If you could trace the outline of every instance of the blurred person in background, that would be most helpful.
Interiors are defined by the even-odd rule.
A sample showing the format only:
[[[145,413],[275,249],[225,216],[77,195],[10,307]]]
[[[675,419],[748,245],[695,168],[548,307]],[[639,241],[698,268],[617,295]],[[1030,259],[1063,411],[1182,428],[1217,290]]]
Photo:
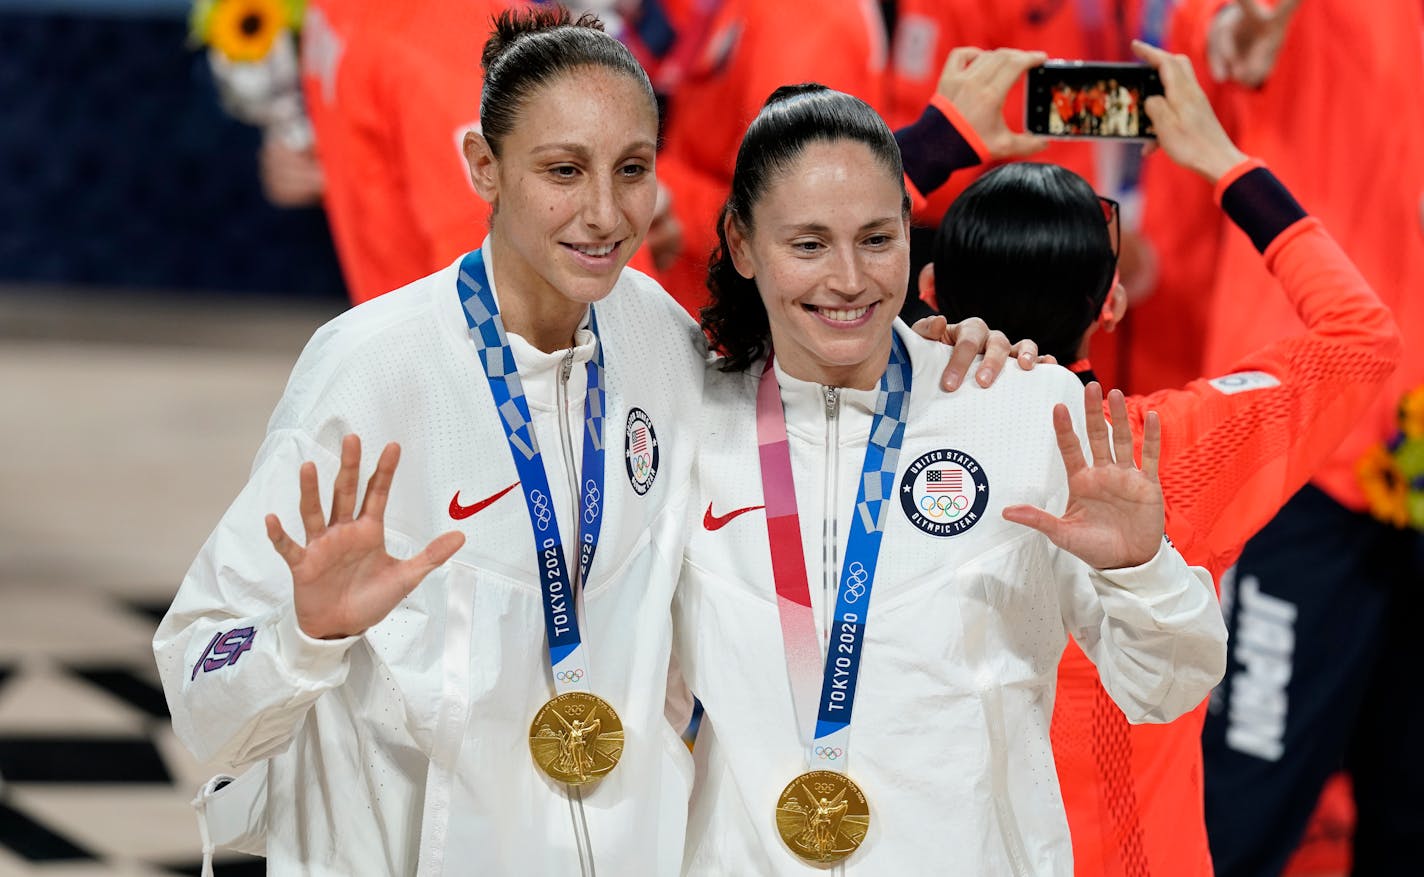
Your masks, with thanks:
[[[1325,465],[1245,549],[1233,575],[1223,582],[1223,600],[1233,632],[1231,666],[1207,718],[1204,736],[1207,820],[1218,875],[1276,875],[1300,837],[1325,778],[1344,765],[1352,778],[1357,810],[1353,873],[1366,876],[1418,873],[1424,836],[1424,702],[1411,694],[1422,664],[1413,642],[1424,623],[1424,565],[1417,531],[1403,529],[1416,486],[1399,477],[1390,447],[1405,394],[1424,383],[1424,230],[1424,10],[1418,0],[1389,0],[1363,5],[1345,0],[1303,0],[1267,10],[1256,3],[1186,0],[1172,38],[1207,60],[1240,148],[1267,161],[1285,184],[1318,214],[1393,314],[1405,339],[1403,365]],[[1233,235],[1221,240],[1205,355],[1207,371],[1217,371],[1243,353],[1300,331],[1300,318],[1244,238]]]
[[[770,92],[783,84],[815,81],[860,97],[874,106],[880,105],[887,42],[879,9],[874,0],[830,0],[812,5],[748,0],[679,0],[677,19],[683,22],[686,60],[669,99],[664,148],[659,157],[659,178],[671,192],[672,208],[681,227],[681,246],[670,268],[659,273],[665,287],[691,312],[696,313],[707,297],[705,281],[709,257],[715,244],[715,220],[729,190],[738,142]],[[921,97],[921,108],[932,89]]]
[[[1247,160],[1224,132],[1186,59],[1141,46],[1139,52],[1160,71],[1166,96],[1145,102],[1166,158],[1201,179],[1283,289],[1306,330],[1247,354],[1217,378],[1126,400],[1130,426],[1140,430],[1146,410],[1161,415],[1164,458],[1161,473],[1169,535],[1189,562],[1206,566],[1219,580],[1245,544],[1315,472],[1375,401],[1400,359],[1400,342],[1395,320],[1317,217],[1309,217],[1261,161]],[[936,237],[933,264],[921,274],[920,285],[948,318],[975,313],[1013,336],[1033,335],[1044,352],[1072,365],[1086,383],[1095,379],[1088,353],[1092,339],[1122,323],[1128,302],[1116,275],[1116,204],[1098,197],[1083,178],[1052,164],[1018,164],[997,168],[973,183],[951,206]],[[1061,666],[1053,729],[1054,752],[1072,833],[1078,875],[1211,875],[1212,869],[1203,816],[1201,730],[1207,704],[1167,726],[1129,726],[1108,696],[1082,652],[1071,645]]]
[[[426,275],[477,245],[486,232],[488,209],[475,192],[460,148],[465,131],[478,127],[482,75],[479,60],[492,15],[514,4],[509,0],[428,0],[418,3],[385,3],[374,0],[309,0],[302,31],[301,64],[305,99],[315,136],[315,155],[324,174],[323,200],[351,300],[355,305]],[[271,155],[264,163],[264,178],[276,180],[279,170],[295,173],[303,163],[303,155]]]

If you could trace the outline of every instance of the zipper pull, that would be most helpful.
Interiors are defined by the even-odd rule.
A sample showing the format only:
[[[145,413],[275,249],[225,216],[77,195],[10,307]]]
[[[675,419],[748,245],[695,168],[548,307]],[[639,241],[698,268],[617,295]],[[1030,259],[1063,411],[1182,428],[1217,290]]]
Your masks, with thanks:
[[[570,348],[566,354],[561,365],[561,374],[560,379],[562,383],[567,383],[570,378],[574,359],[574,349]]]
[[[827,419],[835,419],[838,415],[840,395],[840,388],[823,386],[822,388]]]

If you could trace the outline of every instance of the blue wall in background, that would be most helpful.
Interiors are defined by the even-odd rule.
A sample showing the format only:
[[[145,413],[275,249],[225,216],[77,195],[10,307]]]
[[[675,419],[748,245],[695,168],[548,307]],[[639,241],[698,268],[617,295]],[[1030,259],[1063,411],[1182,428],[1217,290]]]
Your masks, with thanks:
[[[278,210],[264,202],[255,172],[259,132],[225,116],[219,108],[205,61],[186,47],[185,5],[163,0],[99,3],[109,13],[33,11],[40,4],[0,0],[0,282],[45,282],[267,293],[338,299],[345,295],[321,210]]]

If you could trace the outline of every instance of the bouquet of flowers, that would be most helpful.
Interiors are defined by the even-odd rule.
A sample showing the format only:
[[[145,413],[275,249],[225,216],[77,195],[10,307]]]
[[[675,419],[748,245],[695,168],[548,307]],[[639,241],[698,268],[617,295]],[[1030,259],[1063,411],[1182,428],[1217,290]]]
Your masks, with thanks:
[[[1380,520],[1402,529],[1408,527],[1424,530],[1424,386],[1404,394],[1398,409],[1398,431],[1386,442],[1370,449],[1357,464],[1357,474],[1369,501],[1371,513]]]
[[[235,118],[276,135],[296,150],[311,146],[311,129],[302,106],[295,36],[305,13],[305,0],[195,0],[190,19],[190,37],[195,46],[205,47],[224,109]]]

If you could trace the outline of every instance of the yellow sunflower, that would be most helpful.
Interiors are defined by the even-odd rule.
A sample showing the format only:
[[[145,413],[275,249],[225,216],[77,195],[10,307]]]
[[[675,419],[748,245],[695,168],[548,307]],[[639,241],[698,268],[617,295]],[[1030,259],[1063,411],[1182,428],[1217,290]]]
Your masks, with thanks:
[[[1359,481],[1366,495],[1372,514],[1381,521],[1400,528],[1407,527],[1411,521],[1407,500],[1407,485],[1394,456],[1385,445],[1375,445],[1357,463],[1356,470]]]
[[[1424,437],[1424,388],[1416,388],[1403,396],[1400,402],[1398,413],[1400,428],[1408,438],[1419,438]]]
[[[289,25],[289,6],[281,0],[216,0],[208,12],[206,42],[229,60],[238,63],[260,61],[267,55],[280,32]]]

